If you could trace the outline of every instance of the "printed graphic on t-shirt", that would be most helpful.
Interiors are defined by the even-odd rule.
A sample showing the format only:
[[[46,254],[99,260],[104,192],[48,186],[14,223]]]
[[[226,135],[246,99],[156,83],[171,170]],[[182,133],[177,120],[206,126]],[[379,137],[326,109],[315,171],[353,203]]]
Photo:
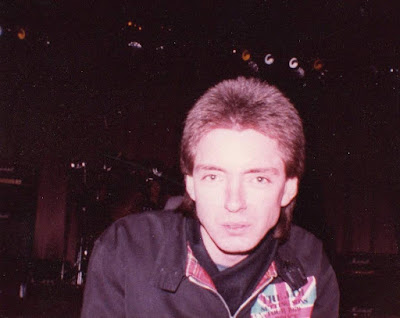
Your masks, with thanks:
[[[267,286],[257,299],[251,310],[251,318],[263,318],[267,317],[282,318],[310,318],[316,298],[316,278],[313,276],[307,278],[307,284],[295,291],[292,291],[288,284],[284,282],[276,284],[271,284]]]

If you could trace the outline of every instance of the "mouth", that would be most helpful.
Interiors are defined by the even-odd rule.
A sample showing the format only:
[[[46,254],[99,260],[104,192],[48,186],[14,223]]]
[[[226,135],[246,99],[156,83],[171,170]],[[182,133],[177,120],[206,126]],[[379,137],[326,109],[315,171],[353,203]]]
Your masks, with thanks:
[[[235,223],[227,223],[222,225],[225,230],[229,233],[234,235],[238,235],[243,233],[247,231],[247,230],[250,226],[249,224]]]

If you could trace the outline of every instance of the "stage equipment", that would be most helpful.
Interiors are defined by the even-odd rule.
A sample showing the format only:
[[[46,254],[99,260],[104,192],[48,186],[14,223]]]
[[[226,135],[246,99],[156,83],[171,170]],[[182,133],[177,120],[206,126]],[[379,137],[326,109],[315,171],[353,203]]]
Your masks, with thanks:
[[[352,253],[347,255],[337,256],[335,268],[339,283],[341,292],[341,317],[372,317],[398,317],[397,315],[400,311],[400,256],[395,254]]]
[[[71,218],[68,210],[65,214],[65,225],[64,238],[63,257],[60,277],[62,281],[71,273],[75,284],[79,286],[84,283],[84,276],[86,273],[89,256],[88,210],[88,206],[90,199],[87,184],[87,165],[85,161],[79,162],[70,162],[70,168],[74,171],[79,171],[78,177],[80,180],[80,184],[76,185],[77,189],[74,198],[76,202],[74,202],[78,216],[77,218],[78,222],[78,231],[79,235],[76,259],[76,261],[72,269],[68,274],[66,268],[67,262],[68,243],[70,236]]]
[[[33,171],[26,167],[10,166],[1,166],[0,169],[0,296],[8,295],[23,298],[25,297],[27,278],[28,280],[29,264],[31,261],[36,213],[37,197],[36,172]],[[0,310],[1,308],[1,298],[0,300]]]

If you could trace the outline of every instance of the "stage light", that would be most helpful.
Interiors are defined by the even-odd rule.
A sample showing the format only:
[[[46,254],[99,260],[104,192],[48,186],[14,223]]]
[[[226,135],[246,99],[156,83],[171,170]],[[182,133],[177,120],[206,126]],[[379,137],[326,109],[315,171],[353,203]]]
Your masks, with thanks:
[[[26,36],[26,33],[24,29],[22,28],[20,28],[17,34],[17,35],[20,40],[24,40]]]
[[[71,168],[74,169],[85,169],[86,167],[86,162],[71,162],[70,165]]]
[[[243,51],[241,56],[243,61],[247,61],[250,60],[251,56],[250,52],[246,49],[246,50]]]
[[[322,71],[322,70],[324,66],[324,64],[322,60],[318,58],[318,59],[315,60],[313,65],[313,69],[317,71]]]
[[[133,25],[132,21],[128,21],[127,25],[130,27]]]
[[[292,69],[296,69],[299,65],[298,59],[295,57],[294,57],[290,59],[289,62],[289,67]]]
[[[265,64],[270,65],[272,65],[274,62],[274,58],[272,54],[266,54],[264,60]]]
[[[252,72],[257,72],[259,71],[259,67],[258,67],[257,63],[256,63],[253,61],[249,61],[248,63],[249,67],[254,71]]]
[[[133,41],[129,43],[128,42],[128,46],[136,49],[141,49],[142,47],[142,46],[139,42]]]
[[[295,69],[295,71],[297,74],[298,78],[303,78],[305,76],[305,72],[303,68],[301,67],[297,67],[299,68]]]

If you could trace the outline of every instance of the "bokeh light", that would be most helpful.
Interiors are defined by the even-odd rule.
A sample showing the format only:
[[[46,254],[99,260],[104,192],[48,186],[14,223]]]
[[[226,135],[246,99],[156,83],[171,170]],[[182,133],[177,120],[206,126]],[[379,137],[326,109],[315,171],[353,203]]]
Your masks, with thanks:
[[[242,52],[242,55],[241,56],[243,61],[247,61],[250,60],[251,56],[250,52],[246,49]]]
[[[26,33],[24,29],[22,28],[20,28],[17,34],[17,35],[20,40],[24,40],[26,36]]]
[[[289,67],[292,69],[294,69],[298,67],[299,65],[298,59],[295,57],[294,57],[290,59],[289,62]]]
[[[318,59],[315,60],[313,65],[313,69],[317,71],[321,71],[324,65],[323,61],[322,60],[318,58]]]
[[[264,60],[265,64],[270,65],[272,65],[274,62],[274,58],[272,54],[268,53],[267,55],[266,53]]]

